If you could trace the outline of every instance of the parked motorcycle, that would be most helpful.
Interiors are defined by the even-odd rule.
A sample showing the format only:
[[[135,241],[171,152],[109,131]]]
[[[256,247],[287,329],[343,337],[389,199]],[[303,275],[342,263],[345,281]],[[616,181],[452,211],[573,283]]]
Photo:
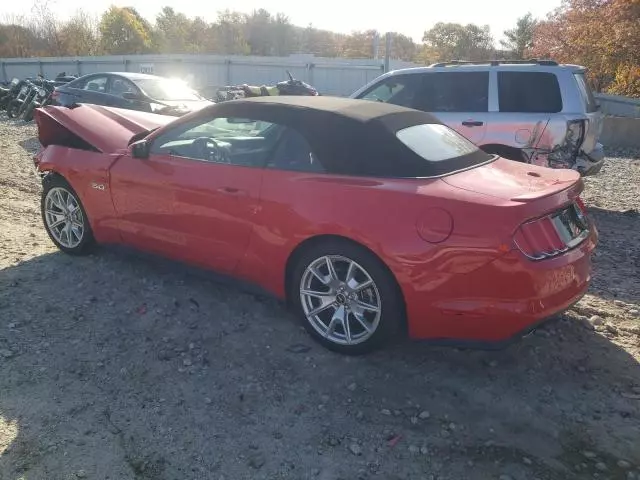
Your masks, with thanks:
[[[52,94],[55,88],[55,82],[46,80],[42,80],[41,85],[35,89],[35,92],[25,104],[26,105],[21,114],[23,120],[30,121],[33,119],[35,109],[47,105],[51,103]]]
[[[46,79],[42,75],[38,75],[38,78],[30,82],[29,87],[26,97],[23,102],[22,102],[18,111],[16,117],[23,117],[24,113],[27,109],[32,103],[40,94],[45,95],[44,87],[46,83]]]
[[[245,98],[264,96],[283,95],[306,96],[316,96],[320,95],[316,89],[310,85],[300,80],[295,79],[287,69],[289,80],[278,83],[272,86],[252,86],[245,84],[237,86],[225,86],[220,88],[216,91],[215,100],[218,103],[230,100]]]
[[[20,82],[20,78],[14,78],[11,82],[6,85],[0,85],[0,110],[6,110],[8,104],[11,100],[18,92],[17,86]]]
[[[16,99],[25,83],[25,81],[17,78],[14,78],[9,85],[9,90],[0,94],[0,110],[8,110],[8,107],[11,102]]]
[[[7,114],[9,118],[15,118],[19,116],[27,98],[30,97],[32,91],[35,86],[32,80],[36,79],[27,78],[21,82],[20,90],[19,91],[15,98],[10,101],[7,107]]]

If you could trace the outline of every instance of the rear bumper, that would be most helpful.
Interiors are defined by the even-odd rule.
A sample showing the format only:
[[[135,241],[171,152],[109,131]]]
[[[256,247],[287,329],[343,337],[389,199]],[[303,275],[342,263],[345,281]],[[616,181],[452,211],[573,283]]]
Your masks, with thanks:
[[[576,159],[574,168],[583,176],[591,176],[600,172],[604,163],[604,149],[603,144],[597,143],[594,149],[588,154],[581,152]]]
[[[434,291],[406,295],[410,338],[440,343],[468,346],[499,346],[529,332],[541,323],[568,309],[586,293],[591,279],[591,255],[598,241],[597,231],[593,228],[591,235],[578,247],[557,257],[540,261],[530,261],[518,251],[511,251],[487,265],[467,274],[453,276]]]

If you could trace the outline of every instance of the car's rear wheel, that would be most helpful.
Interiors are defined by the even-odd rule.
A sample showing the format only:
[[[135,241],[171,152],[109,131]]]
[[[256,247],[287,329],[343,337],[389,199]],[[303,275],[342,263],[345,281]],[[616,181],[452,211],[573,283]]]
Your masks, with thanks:
[[[21,105],[20,101],[14,100],[8,104],[7,109],[7,116],[10,118],[15,118],[17,115]]]
[[[48,175],[43,182],[43,189],[41,201],[41,212],[46,231],[51,239],[58,248],[66,253],[78,255],[87,253],[95,241],[84,209],[76,193],[64,178],[57,175]]]
[[[26,109],[22,115],[23,120],[27,122],[33,120],[34,116],[34,111],[36,107],[36,106],[35,102],[32,102]]]
[[[376,349],[395,337],[403,320],[404,310],[401,296],[395,280],[379,259],[365,249],[347,242],[331,241],[311,246],[304,250],[298,259],[293,272],[290,295],[306,330],[318,341],[328,349],[347,354],[363,354]]]

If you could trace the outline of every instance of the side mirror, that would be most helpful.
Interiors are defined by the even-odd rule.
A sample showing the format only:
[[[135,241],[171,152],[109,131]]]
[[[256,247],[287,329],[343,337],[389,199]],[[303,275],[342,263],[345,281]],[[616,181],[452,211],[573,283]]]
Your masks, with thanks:
[[[139,99],[139,97],[135,92],[127,91],[128,92],[123,92],[122,95],[123,98],[129,100],[135,100]]]
[[[133,158],[141,159],[145,159],[149,157],[150,147],[149,143],[145,140],[141,140],[136,142],[135,142],[130,146],[131,154]]]

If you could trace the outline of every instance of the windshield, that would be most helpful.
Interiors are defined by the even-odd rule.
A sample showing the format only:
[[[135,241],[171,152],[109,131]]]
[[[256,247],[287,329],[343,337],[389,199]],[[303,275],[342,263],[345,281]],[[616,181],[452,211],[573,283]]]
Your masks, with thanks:
[[[133,79],[134,83],[153,99],[161,101],[198,101],[204,99],[198,93],[183,82],[178,80],[158,79]]]

